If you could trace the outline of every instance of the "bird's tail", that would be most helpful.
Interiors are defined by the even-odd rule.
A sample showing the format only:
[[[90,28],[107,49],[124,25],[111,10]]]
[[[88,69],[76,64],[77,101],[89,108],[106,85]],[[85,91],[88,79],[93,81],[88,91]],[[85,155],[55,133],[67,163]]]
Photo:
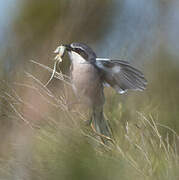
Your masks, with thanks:
[[[111,139],[112,135],[112,133],[109,125],[107,121],[104,116],[103,111],[103,107],[96,107],[98,108],[93,108],[92,115],[92,126],[96,132],[100,137],[104,144],[107,144],[110,139]]]

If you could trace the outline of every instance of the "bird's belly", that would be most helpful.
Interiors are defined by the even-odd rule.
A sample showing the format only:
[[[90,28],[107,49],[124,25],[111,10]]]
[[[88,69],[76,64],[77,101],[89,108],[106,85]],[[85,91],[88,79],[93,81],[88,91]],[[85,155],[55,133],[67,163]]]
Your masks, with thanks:
[[[101,80],[99,74],[97,70],[93,65],[89,64],[78,64],[75,66],[73,65],[72,75],[71,73],[72,78],[73,88],[78,98],[80,98],[84,103],[89,105],[90,106],[99,105],[103,105],[104,101],[103,92],[103,88]]]

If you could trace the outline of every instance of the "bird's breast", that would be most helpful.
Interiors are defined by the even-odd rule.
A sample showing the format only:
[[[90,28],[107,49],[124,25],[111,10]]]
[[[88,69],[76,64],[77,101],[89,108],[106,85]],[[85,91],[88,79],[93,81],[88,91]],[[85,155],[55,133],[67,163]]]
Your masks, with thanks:
[[[73,83],[74,90],[78,97],[85,99],[85,103],[89,104],[90,105],[98,104],[103,104],[104,99],[103,94],[103,86],[101,80],[101,78],[97,69],[91,64],[86,62],[83,58],[78,56],[78,55],[71,54],[70,58],[72,62],[71,73],[72,85]]]

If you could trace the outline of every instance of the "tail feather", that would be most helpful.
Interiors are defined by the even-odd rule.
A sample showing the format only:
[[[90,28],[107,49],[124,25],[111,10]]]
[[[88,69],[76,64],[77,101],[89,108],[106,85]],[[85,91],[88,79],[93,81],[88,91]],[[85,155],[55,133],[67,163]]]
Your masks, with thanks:
[[[107,143],[112,136],[112,133],[108,123],[104,116],[103,112],[103,108],[101,107],[99,108],[97,108],[93,109],[92,116],[92,124],[96,132],[97,133],[101,136],[100,137],[104,144],[108,144]]]

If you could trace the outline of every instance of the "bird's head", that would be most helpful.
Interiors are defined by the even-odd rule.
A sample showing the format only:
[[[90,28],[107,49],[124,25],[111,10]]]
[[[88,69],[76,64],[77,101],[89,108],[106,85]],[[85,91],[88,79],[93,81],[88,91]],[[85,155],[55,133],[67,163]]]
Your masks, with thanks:
[[[92,49],[90,47],[83,43],[72,43],[68,45],[62,45],[65,47],[66,51],[70,52],[71,53],[75,53],[79,56],[83,58],[83,59],[89,63],[94,63],[96,60],[96,55]]]

